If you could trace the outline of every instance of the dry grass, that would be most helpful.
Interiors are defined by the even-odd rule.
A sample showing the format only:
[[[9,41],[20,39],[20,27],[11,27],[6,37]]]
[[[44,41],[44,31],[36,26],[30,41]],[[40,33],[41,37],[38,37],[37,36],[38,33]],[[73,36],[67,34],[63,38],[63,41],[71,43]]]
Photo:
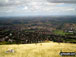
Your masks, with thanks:
[[[0,45],[0,57],[61,57],[59,54],[60,50],[67,52],[76,52],[76,44],[64,43],[62,43],[58,44],[60,43],[48,42],[50,43],[45,43],[31,44],[27,44],[13,45]],[[13,49],[16,51],[13,53],[6,53],[4,52],[8,50],[9,49]]]

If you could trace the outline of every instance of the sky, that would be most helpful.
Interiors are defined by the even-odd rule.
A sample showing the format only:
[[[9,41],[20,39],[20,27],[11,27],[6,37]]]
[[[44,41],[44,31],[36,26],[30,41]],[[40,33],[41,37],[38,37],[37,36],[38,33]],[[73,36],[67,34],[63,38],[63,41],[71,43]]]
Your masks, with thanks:
[[[5,16],[50,16],[48,15],[52,16],[52,15],[56,16],[59,15],[57,16],[65,15],[69,15],[76,16],[76,0],[0,0],[0,17]]]

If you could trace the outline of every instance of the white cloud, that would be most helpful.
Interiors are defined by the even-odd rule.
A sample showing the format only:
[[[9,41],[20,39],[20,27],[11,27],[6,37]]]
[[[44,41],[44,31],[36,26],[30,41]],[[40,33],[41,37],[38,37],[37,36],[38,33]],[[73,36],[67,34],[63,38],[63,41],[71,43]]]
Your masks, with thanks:
[[[67,11],[75,11],[75,8],[69,8],[71,9],[67,9]]]
[[[21,2],[20,1],[16,1],[15,3],[20,4]]]
[[[6,3],[10,2],[8,1],[10,0],[5,0]]]
[[[66,12],[64,13],[69,12],[75,11],[76,6],[74,9],[74,7],[76,4],[75,4],[72,6],[66,7],[65,3],[55,3],[49,2],[46,0],[5,0],[6,4],[1,4],[4,6],[0,7],[0,11],[1,10],[0,12],[2,12],[5,13],[3,12],[8,13],[19,13],[17,12],[21,13],[32,12],[52,12],[50,13],[54,12],[52,13],[61,12]],[[57,5],[60,5],[58,8]],[[64,7],[64,5],[65,5],[65,6]]]
[[[28,10],[28,7],[26,6],[22,9],[24,10]]]

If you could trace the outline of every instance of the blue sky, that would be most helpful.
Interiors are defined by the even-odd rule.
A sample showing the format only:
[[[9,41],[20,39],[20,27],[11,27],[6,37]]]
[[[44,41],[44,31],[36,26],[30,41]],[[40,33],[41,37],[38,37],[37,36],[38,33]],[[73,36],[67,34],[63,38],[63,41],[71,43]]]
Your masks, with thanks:
[[[63,15],[72,15],[76,16],[76,0],[0,0],[0,16],[42,16],[46,15],[44,16],[48,15],[46,16],[51,15],[56,15],[54,16],[58,15],[60,16]]]

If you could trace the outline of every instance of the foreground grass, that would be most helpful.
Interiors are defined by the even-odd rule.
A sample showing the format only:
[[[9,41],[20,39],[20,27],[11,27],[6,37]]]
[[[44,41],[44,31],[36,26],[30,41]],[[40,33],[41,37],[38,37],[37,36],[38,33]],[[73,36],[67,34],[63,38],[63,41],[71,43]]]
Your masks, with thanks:
[[[45,43],[31,44],[27,44],[13,45],[0,45],[0,57],[62,57],[59,55],[60,51],[61,50],[65,52],[76,52],[76,44],[65,43],[61,43],[47,42],[49,43]],[[13,53],[6,53],[4,52],[8,50],[9,49],[13,49],[16,51]]]

